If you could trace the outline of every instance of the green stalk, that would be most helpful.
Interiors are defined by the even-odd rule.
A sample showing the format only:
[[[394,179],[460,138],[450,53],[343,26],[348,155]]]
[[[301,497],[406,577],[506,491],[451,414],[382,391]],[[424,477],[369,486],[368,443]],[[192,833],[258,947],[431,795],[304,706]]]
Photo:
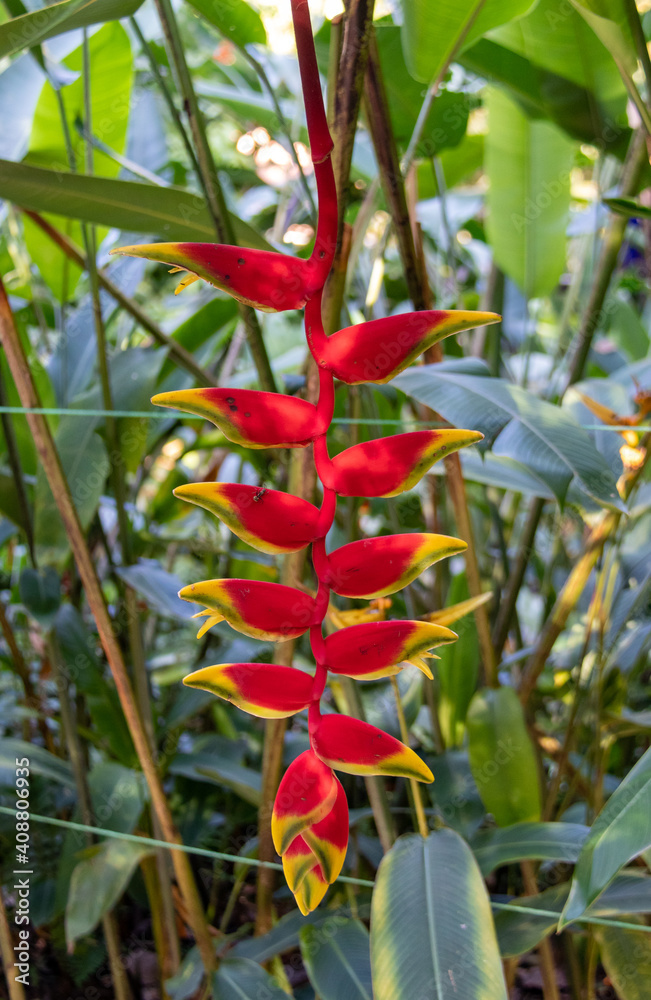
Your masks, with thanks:
[[[573,568],[564,585],[544,626],[536,649],[526,664],[519,690],[519,695],[523,704],[527,703],[557,639],[565,627],[570,614],[574,609],[586,586],[590,575],[608,541],[612,539],[619,525],[622,515],[620,511],[605,512],[590,532],[583,553]],[[649,450],[651,435],[647,434],[641,445],[645,452],[644,460],[638,469],[624,473],[621,491],[624,502],[628,499],[633,489],[639,481],[651,457]]]
[[[189,119],[195,147],[200,179],[205,193],[219,242],[236,246],[233,227],[208,139],[204,120],[194,89],[185,57],[183,46],[173,10],[171,0],[156,0],[156,5],[176,72],[187,115]],[[262,390],[276,391],[276,385],[256,313],[250,306],[239,304],[239,311],[246,330],[247,340]]]
[[[159,66],[140,28],[136,18],[132,16],[128,19],[131,26],[149,63],[151,71],[166,104],[174,125],[182,141],[191,164],[200,180],[201,174],[194,150],[168,87],[162,74]]]
[[[613,213],[610,218],[604,234],[601,251],[596,273],[584,314],[571,361],[567,385],[572,385],[581,379],[593,338],[601,318],[601,313],[608,289],[614,272],[626,229],[629,221],[626,217]],[[645,164],[648,160],[646,138],[642,130],[637,130],[633,136],[627,154],[620,186],[622,196],[627,197],[635,193]]]
[[[418,831],[425,840],[428,836],[429,830],[423,804],[420,783],[411,777],[409,783],[411,790],[416,815]],[[399,687],[396,677],[392,676],[390,679],[396,705],[400,731],[402,742],[409,747],[409,731],[407,725],[401,698]]]

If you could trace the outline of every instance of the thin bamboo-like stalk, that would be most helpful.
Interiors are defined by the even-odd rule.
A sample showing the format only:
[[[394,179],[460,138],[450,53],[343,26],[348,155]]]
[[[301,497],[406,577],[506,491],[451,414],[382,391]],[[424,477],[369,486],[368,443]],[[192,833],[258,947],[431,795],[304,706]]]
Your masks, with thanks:
[[[610,511],[603,514],[590,532],[583,553],[573,568],[564,585],[544,626],[536,649],[526,664],[519,690],[519,695],[523,704],[527,703],[557,639],[565,627],[570,614],[575,607],[584,590],[592,570],[596,564],[607,542],[613,538],[623,515],[621,511]],[[627,500],[649,462],[651,435],[646,435],[641,445],[645,452],[643,460],[637,469],[628,471],[623,477],[623,482],[620,490],[623,500]]]
[[[540,969],[543,981],[543,994],[544,1000],[559,1000],[559,994],[556,976],[554,958],[550,941],[548,937],[542,940],[537,947],[540,964]],[[538,887],[533,865],[530,861],[522,861],[520,864],[526,896],[537,895]]]
[[[419,833],[426,839],[429,833],[429,830],[423,804],[420,784],[414,779],[410,777],[409,782],[413,799]],[[392,675],[391,680],[391,684],[396,705],[400,732],[403,743],[408,746],[410,741],[409,732],[403,707],[398,683],[396,677]]]
[[[171,843],[181,843],[149,746],[143,724],[137,709],[131,684],[106,606],[100,583],[56,449],[48,424],[42,414],[28,413],[27,418],[40,460],[65,528],[89,606],[93,615],[139,761],[148,785],[154,809],[158,817],[164,838]],[[22,405],[30,411],[41,406],[3,283],[0,278],[0,337]],[[214,952],[201,902],[190,864],[186,856],[174,851],[173,858],[175,871],[190,923],[206,970],[210,971],[215,965]]]
[[[376,45],[374,38],[371,43],[365,90],[365,107],[383,186],[397,237],[401,258],[411,300],[416,309],[427,309],[432,307],[430,290],[423,255],[418,250],[414,235],[418,231],[414,225],[407,198],[404,179],[401,171],[394,134],[391,125],[387,100]],[[454,509],[459,535],[469,546],[464,554],[469,587],[472,597],[482,594],[480,574],[474,547],[472,528],[459,456],[455,454],[445,458],[446,479]],[[486,684],[496,685],[497,668],[486,605],[476,607],[475,615]],[[437,343],[425,353],[425,363],[436,363],[442,359],[441,345]]]

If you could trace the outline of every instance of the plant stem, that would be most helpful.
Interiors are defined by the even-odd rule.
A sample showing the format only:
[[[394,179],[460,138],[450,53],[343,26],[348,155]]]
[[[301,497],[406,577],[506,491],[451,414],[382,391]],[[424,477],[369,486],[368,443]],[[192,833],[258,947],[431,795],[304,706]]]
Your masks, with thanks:
[[[339,71],[334,80],[329,78],[329,103],[334,107],[334,116],[329,120],[334,144],[332,159],[337,188],[339,211],[338,248],[342,241],[353,148],[367,63],[369,40],[372,27],[374,0],[348,0],[344,17],[343,37],[339,65]]]
[[[648,107],[651,96],[651,59],[648,52],[647,43],[642,24],[635,0],[624,0],[624,6],[636,47],[638,57],[642,65],[645,77],[647,92],[646,106]]]
[[[426,839],[429,833],[429,830],[423,804],[421,793],[421,785],[414,779],[410,777],[409,782],[411,789],[417,821],[418,829],[422,837]],[[410,738],[403,707],[398,683],[396,677],[392,676],[390,680],[395,699],[402,742],[409,747]]]
[[[197,178],[201,179],[200,168],[193,148],[171,94],[159,67],[158,63],[149,46],[136,19],[133,15],[128,19],[137,37],[143,52],[148,60],[150,68],[165,102],[173,122],[182,141],[189,159],[196,173]]]
[[[195,147],[200,177],[219,242],[236,246],[235,235],[216,167],[208,141],[204,119],[193,86],[171,0],[156,0],[157,9],[175,68],[186,113],[189,119]],[[261,387],[268,391],[276,391],[275,382],[256,313],[250,306],[238,304],[240,315],[245,327],[248,343]]]
[[[516,603],[524,578],[526,570],[533,547],[536,534],[543,511],[545,501],[541,498],[534,498],[531,502],[525,524],[522,531],[518,548],[500,604],[492,635],[492,642],[496,657],[500,658],[508,637],[508,634],[515,611]]]
[[[170,358],[196,378],[199,382],[216,387],[219,381],[196,362],[191,353],[173,338],[168,335],[152,320],[147,315],[135,301],[123,293],[101,270],[97,270],[97,279],[101,287],[111,295],[119,305],[123,308],[160,344],[168,349]],[[22,210],[63,252],[66,256],[84,270],[89,271],[89,261],[85,254],[63,233],[58,230],[39,214],[28,210]]]
[[[565,627],[569,616],[583,592],[592,570],[596,564],[607,541],[612,538],[621,520],[622,512],[618,511],[605,512],[590,532],[583,553],[573,568],[564,585],[544,626],[536,649],[526,664],[519,690],[519,695],[522,703],[526,704],[548,659],[556,640]],[[623,474],[621,490],[623,500],[628,499],[632,490],[639,480],[649,460],[650,455],[649,448],[651,436],[647,434],[641,445],[645,452],[644,460],[637,469]]]
[[[77,802],[82,821],[87,826],[95,825],[86,773],[86,763],[77,731],[76,723],[67,685],[60,663],[60,656],[54,634],[50,633],[47,642],[48,654],[59,696],[62,734],[72,769],[77,793]],[[108,954],[112,984],[115,994],[115,1000],[133,1000],[121,955],[120,940],[113,914],[109,912],[104,914],[101,922]],[[90,846],[95,842],[91,833],[85,833],[86,844]]]
[[[543,992],[544,1000],[560,1000],[556,978],[553,954],[549,938],[544,938],[537,947],[543,981]],[[526,895],[536,895],[538,891],[537,881],[531,861],[522,861],[520,866]]]
[[[4,605],[0,601],[0,628],[10,652],[14,669],[20,680],[24,690],[26,706],[36,713],[38,727],[45,745],[49,751],[55,753],[51,734],[48,729],[38,695],[32,684],[27,663],[17,642],[10,622],[6,613]],[[25,739],[29,740],[29,723],[26,719]]]
[[[2,889],[0,886],[0,955],[9,993],[9,1000],[26,1000],[23,984],[17,980],[18,970],[14,969],[15,956],[9,923],[3,897]]]
[[[581,379],[595,332],[602,317],[602,309],[618,257],[629,220],[623,216],[613,213],[604,232],[602,247],[596,274],[592,286],[571,360],[567,385],[572,385]],[[646,137],[639,128],[633,135],[627,154],[621,181],[621,195],[627,197],[635,193],[644,165],[648,160]]]
[[[364,781],[381,845],[385,853],[389,851],[396,839],[397,835],[383,778],[379,776],[365,776]],[[358,688],[352,679],[343,676],[339,678],[346,701],[348,712],[356,718],[366,722],[365,714]]]
[[[371,32],[368,63],[364,86],[364,107],[378,164],[380,177],[395,231],[410,299],[417,310],[426,309],[425,276],[422,272],[421,261],[416,249],[407,199],[393,130],[391,126],[388,103],[381,71],[375,33]]]
[[[60,461],[48,424],[42,415],[30,412],[27,417],[42,467],[62,518],[89,606],[93,615],[140,764],[148,785],[154,809],[159,819],[163,836],[169,843],[181,843],[154,761],[150,752],[144,727],[136,706],[132,688],[107,609],[99,580]],[[40,402],[4,287],[0,278],[0,339],[23,406],[31,410],[40,407]],[[215,964],[213,947],[189,860],[183,853],[174,850],[173,861],[180,890],[206,971],[210,973]]]
[[[24,529],[31,561],[33,566],[37,566],[35,548],[32,512],[26,491],[19,451],[12,421],[11,414],[3,412],[1,416],[2,426],[7,448],[7,455],[17,492],[21,510],[24,520]],[[0,373],[0,406],[6,407],[9,403],[1,370]]]

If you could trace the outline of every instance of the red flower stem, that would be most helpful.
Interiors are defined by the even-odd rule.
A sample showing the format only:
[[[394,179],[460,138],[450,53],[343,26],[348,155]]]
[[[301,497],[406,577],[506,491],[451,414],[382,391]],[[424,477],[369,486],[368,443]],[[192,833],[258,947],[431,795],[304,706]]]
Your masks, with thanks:
[[[333,144],[327,123],[312,32],[308,0],[292,0],[291,4],[293,21],[306,115],[313,164],[321,163],[332,152]]]
[[[329,154],[322,163],[314,162],[315,177],[317,186],[318,208],[317,227],[314,248],[311,255],[312,260],[320,265],[326,278],[332,266],[337,244],[338,216],[338,206],[336,185],[331,158]]]

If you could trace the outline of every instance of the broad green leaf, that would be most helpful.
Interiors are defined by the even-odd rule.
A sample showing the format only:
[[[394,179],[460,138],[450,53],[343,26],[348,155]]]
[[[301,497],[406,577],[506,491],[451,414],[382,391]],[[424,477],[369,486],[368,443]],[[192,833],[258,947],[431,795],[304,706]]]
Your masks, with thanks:
[[[180,344],[193,353],[197,353],[207,340],[220,329],[234,319],[237,313],[237,302],[231,297],[226,298],[214,297],[204,304],[192,315],[181,324],[170,336]],[[174,360],[166,358],[161,368],[157,381],[161,383],[170,375],[178,369]]]
[[[162,566],[154,560],[147,560],[143,559],[133,565],[119,568],[118,572],[122,579],[145,599],[152,610],[166,617],[170,617],[186,622],[192,617],[193,609],[178,597],[178,592],[183,585],[179,578],[164,570]]]
[[[432,803],[441,815],[445,823],[468,840],[475,834],[485,817],[485,811],[470,770],[466,751],[447,750],[443,753],[427,759],[436,780],[427,787]]]
[[[341,1000],[342,996],[349,1000],[373,1000],[368,931],[358,920],[341,919],[332,934],[324,935],[319,927],[308,924],[300,930],[301,954],[311,983],[321,1000]]]
[[[619,1000],[648,1000],[651,980],[651,935],[645,930],[636,931],[609,927],[595,927],[595,934],[600,947],[601,960]]]
[[[460,3],[455,0],[439,0],[434,17],[430,0],[403,0],[402,42],[408,69],[414,78],[425,83],[432,81],[457,53],[470,45],[492,28],[525,14],[533,5],[532,0],[472,0],[466,3]]]
[[[520,912],[497,910],[494,915],[496,930],[502,956],[506,958],[526,953],[536,947],[543,938],[556,930],[559,916],[569,892],[569,883],[562,883],[535,895],[512,900],[511,903],[519,908]],[[589,909],[586,916],[603,917],[614,917],[639,913],[651,912],[651,878],[643,875],[623,874],[618,877]],[[528,913],[530,909],[549,910],[549,916],[545,917],[538,914]]]
[[[493,829],[480,832],[473,840],[471,845],[477,862],[483,875],[487,876],[495,869],[503,865],[523,860],[560,861],[571,863],[576,862],[590,829],[580,824],[557,822],[523,822],[500,829]]]
[[[544,296],[553,290],[565,268],[566,252],[566,227],[569,215],[570,175],[575,147],[565,134],[549,122],[531,120],[505,93],[490,87],[487,102],[490,126],[485,142],[485,168],[489,182],[487,232],[496,263],[522,290],[528,298]]]
[[[125,148],[133,73],[133,58],[127,33],[119,23],[113,22],[104,26],[89,39],[92,133],[118,153],[123,153]],[[66,171],[70,169],[56,92],[51,83],[46,80],[35,110],[26,162],[32,166]],[[45,281],[61,302],[72,294],[81,273],[54,245],[47,235],[29,219],[25,219],[24,231],[25,240],[29,254]],[[70,143],[78,170],[85,173],[85,144],[76,127],[77,122],[86,120],[82,69],[83,51],[80,45],[63,61],[66,67],[77,74],[77,78],[59,91],[64,106]],[[58,213],[47,220],[60,229],[77,245],[84,245],[80,223],[62,218]],[[93,150],[93,172],[108,177],[116,177],[120,166],[104,153]],[[106,234],[105,228],[97,232],[98,245]]]
[[[96,635],[90,631],[78,610],[65,602],[59,609],[53,625],[66,679],[82,694],[92,722],[91,731],[101,749],[106,749],[123,764],[130,766],[137,760],[129,732],[114,684],[106,679],[102,665],[95,653],[98,642]],[[117,632],[119,626],[116,620],[114,626]]]
[[[87,528],[94,516],[109,473],[110,463],[104,442],[95,431],[95,423],[92,419],[84,420],[68,416],[62,418],[57,429],[54,440],[82,527]],[[35,539],[40,551],[51,559],[57,559],[65,556],[69,549],[65,529],[44,471],[39,467],[35,492]]]
[[[624,109],[626,100],[625,89],[611,53],[598,39],[578,12],[567,5],[561,11],[558,0],[540,0],[524,18],[505,24],[490,33],[490,40],[524,57],[532,64],[584,88],[593,95],[593,112],[595,100],[601,102],[612,117]]]
[[[63,785],[74,790],[75,786],[74,778],[69,764],[38,745],[21,740],[7,737],[0,739],[0,784],[6,787],[15,788],[16,776],[16,759],[27,757],[30,762],[29,766],[31,774],[40,776],[48,781]]]
[[[205,200],[200,196],[176,187],[163,188],[143,183],[72,174],[65,171],[44,169],[0,159],[0,197],[37,212],[56,212],[70,218],[123,229],[127,232],[152,233],[171,241],[184,240],[215,241],[215,229]],[[261,249],[272,249],[251,227],[231,214],[236,238],[241,245]]]
[[[404,150],[412,135],[423,101],[423,87],[410,76],[403,57],[399,26],[378,25],[375,30],[393,131],[399,148]],[[422,137],[416,152],[417,156],[430,158],[444,149],[457,146],[465,134],[469,113],[477,100],[472,94],[441,90],[433,104],[422,131]]]
[[[142,0],[62,0],[62,1],[21,15],[0,25],[0,59],[27,47],[32,47],[45,40],[67,31],[119,19],[133,15],[142,4]]]
[[[275,979],[257,963],[245,958],[226,958],[221,961],[217,972],[213,973],[213,996],[222,1000],[278,1000],[286,1000],[287,995]]]
[[[651,749],[649,749],[623,780],[608,800],[593,824],[576,865],[570,895],[563,913],[562,926],[583,915],[588,906],[596,900],[623,866],[651,846]]]
[[[373,894],[371,920],[371,960],[374,1000],[413,1000],[419,996],[432,1000],[506,1000],[507,996],[489,901],[484,884],[471,852],[461,837],[448,828],[429,834],[426,840],[418,835],[408,835],[400,838],[380,863]]]
[[[511,904],[518,907],[519,912],[500,910],[494,912],[495,928],[502,958],[516,957],[534,949],[543,939],[556,930],[559,915],[568,893],[568,883],[561,883],[539,894],[511,900]],[[527,912],[531,908],[539,910],[549,910],[549,916],[545,917]]]
[[[264,45],[267,41],[267,35],[260,15],[244,0],[188,0],[189,4],[211,24],[219,30],[221,34],[238,46],[243,47],[251,43]]]
[[[539,820],[541,808],[541,796],[535,751],[527,729],[522,706],[513,688],[502,687],[497,689],[484,689],[477,692],[470,705],[466,720],[470,767],[482,800],[488,812],[492,813],[498,826],[508,826],[515,823]]]
[[[142,773],[123,766],[113,761],[101,761],[93,767],[88,776],[88,783],[94,819],[97,826],[123,833],[130,833],[134,830],[147,799],[147,790]]]
[[[257,806],[260,802],[261,779],[259,772],[228,760],[220,759],[209,753],[196,752],[198,753],[179,754],[172,759],[169,768],[170,773],[181,775],[196,781],[220,785],[231,789],[245,801]]]
[[[569,414],[506,380],[467,374],[444,362],[438,365],[419,366],[408,369],[394,379],[392,385],[438,412],[453,425],[481,430],[487,438],[482,445],[524,466],[547,485],[561,502],[574,476],[589,494],[605,506],[622,509],[613,472],[588,435]]]
[[[637,57],[636,48],[626,8],[627,0],[571,0],[572,4],[586,21],[603,44],[611,53],[620,66],[631,76],[637,68]]]
[[[91,111],[93,134],[116,151],[122,153],[125,146],[133,72],[133,58],[128,35],[120,23],[108,23],[89,37]],[[26,161],[31,165],[66,171],[69,167],[58,102],[54,88],[46,80],[35,111]],[[82,75],[84,47],[80,45],[65,58],[64,65],[78,76],[60,91],[73,152],[79,171],[84,172],[85,142],[76,127],[76,122],[85,120],[84,89]],[[93,171],[109,177],[117,176],[120,167],[114,160],[98,150],[93,150]]]
[[[196,995],[200,988],[204,973],[204,968],[199,949],[195,946],[188,951],[175,975],[164,982],[165,989],[171,1000],[187,1000]]]
[[[88,855],[75,866],[71,878],[65,916],[66,939],[69,947],[80,938],[92,932],[105,914],[115,906],[126,889],[139,863],[153,851],[150,847],[123,840],[109,840],[96,847],[89,849]]]
[[[598,146],[623,160],[630,141],[631,133],[624,113],[613,117],[590,90],[571,81],[566,76],[553,73],[533,63],[527,58],[487,37],[478,41],[460,57],[460,64],[497,87],[504,88],[509,96],[518,103],[530,118],[551,120],[573,138]]]
[[[459,639],[447,647],[443,646],[437,651],[440,659],[432,664],[439,683],[439,717],[445,745],[451,747],[459,747],[463,741],[466,716],[469,704],[476,689],[479,666],[479,650],[477,633],[473,616],[466,618],[457,628]],[[446,604],[455,604],[468,599],[470,595],[465,573],[453,577],[446,600]]]
[[[25,567],[20,574],[19,583],[19,590],[20,598],[27,611],[45,627],[49,627],[59,609],[61,598],[61,583],[59,575],[53,567],[45,567],[39,570],[29,567]]]
[[[296,908],[280,918],[268,934],[258,937],[241,940],[234,944],[231,954],[237,957],[246,958],[259,963],[265,963],[275,956],[298,946],[302,929],[308,924],[319,928],[323,939],[328,938],[335,934],[338,926],[342,920],[348,920],[351,916],[349,906],[342,906],[333,911],[322,907],[304,917]],[[368,918],[369,910],[367,903],[361,902],[357,906],[359,919]]]

